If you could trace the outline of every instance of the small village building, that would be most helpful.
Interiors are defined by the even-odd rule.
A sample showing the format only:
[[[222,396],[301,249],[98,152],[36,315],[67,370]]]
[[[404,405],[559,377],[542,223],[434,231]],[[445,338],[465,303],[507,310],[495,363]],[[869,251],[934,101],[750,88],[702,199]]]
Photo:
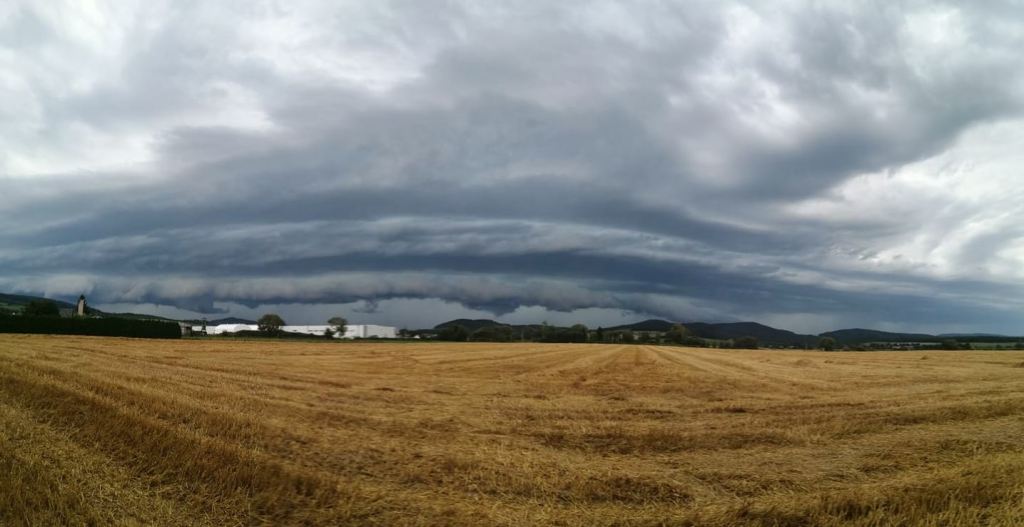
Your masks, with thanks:
[[[209,334],[216,335],[228,333],[236,333],[242,331],[258,331],[258,326],[254,324],[220,324],[207,329]]]
[[[346,332],[343,338],[381,338],[392,339],[398,337],[398,331],[396,327],[367,324],[368,325],[350,325],[346,326]]]

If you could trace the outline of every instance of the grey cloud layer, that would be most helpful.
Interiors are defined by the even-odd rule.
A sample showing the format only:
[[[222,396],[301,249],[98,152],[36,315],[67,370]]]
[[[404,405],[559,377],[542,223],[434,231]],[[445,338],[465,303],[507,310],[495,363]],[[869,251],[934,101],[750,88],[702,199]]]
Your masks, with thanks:
[[[973,324],[1006,331],[1019,321],[1005,292],[1019,290],[1009,275],[972,276],[969,266],[992,259],[1018,231],[996,230],[973,235],[940,274],[891,259],[873,264],[897,245],[977,216],[975,201],[953,202],[944,194],[921,204],[950,211],[934,223],[908,224],[905,217],[830,213],[851,181],[873,174],[892,174],[951,150],[971,130],[1018,118],[1024,92],[1016,36],[1024,22],[1010,6],[908,2],[887,5],[698,3],[676,8],[663,3],[564,3],[503,8],[470,3],[381,3],[368,8],[312,2],[286,7],[270,3],[227,7],[152,4],[138,12],[100,13],[115,47],[68,51],[90,28],[61,27],[52,13],[25,3],[0,21],[0,64],[23,74],[8,95],[32,102],[0,127],[0,221],[0,287],[70,296],[82,289],[107,302],[163,303],[213,312],[215,303],[332,303],[395,298],[438,298],[501,314],[534,304],[557,310],[609,308],[672,318],[742,318],[810,314],[852,324]],[[110,77],[93,78],[59,59],[62,49],[72,59],[103,64]],[[29,66],[33,58],[82,81],[64,86]]]

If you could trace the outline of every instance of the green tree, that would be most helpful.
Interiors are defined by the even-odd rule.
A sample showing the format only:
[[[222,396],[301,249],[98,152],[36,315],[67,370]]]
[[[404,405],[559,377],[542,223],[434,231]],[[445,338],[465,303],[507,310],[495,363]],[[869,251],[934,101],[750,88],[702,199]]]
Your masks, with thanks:
[[[331,328],[329,327],[324,329],[323,336],[327,338],[333,338],[335,334],[335,331]]]
[[[835,339],[831,337],[822,337],[819,341],[818,348],[825,351],[833,351],[836,347],[837,344]]]
[[[266,313],[257,320],[258,330],[269,335],[276,335],[280,333],[282,328],[286,323],[280,316],[274,313]]]
[[[347,321],[344,317],[336,316],[329,319],[327,323],[331,326],[331,330],[336,334],[343,338],[346,334],[347,328]]]
[[[683,324],[678,323],[673,325],[665,335],[666,339],[671,343],[680,344],[684,343],[690,335],[689,331]]]
[[[32,300],[25,305],[22,312],[23,316],[44,317],[60,317],[60,312],[58,306],[53,301],[47,300]]]
[[[682,342],[683,346],[696,347],[707,347],[709,344],[700,338],[692,336],[685,336]]]

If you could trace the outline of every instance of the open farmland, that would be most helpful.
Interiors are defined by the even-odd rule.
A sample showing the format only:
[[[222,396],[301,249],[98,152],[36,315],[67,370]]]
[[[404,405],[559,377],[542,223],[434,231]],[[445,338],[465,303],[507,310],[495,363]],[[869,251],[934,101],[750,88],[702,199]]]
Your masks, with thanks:
[[[1022,524],[1024,512],[1024,354],[1016,352],[842,353],[718,350],[635,346],[510,344],[154,341],[104,338],[0,335],[0,525],[113,524],[206,525],[292,524],[471,525],[877,525]]]

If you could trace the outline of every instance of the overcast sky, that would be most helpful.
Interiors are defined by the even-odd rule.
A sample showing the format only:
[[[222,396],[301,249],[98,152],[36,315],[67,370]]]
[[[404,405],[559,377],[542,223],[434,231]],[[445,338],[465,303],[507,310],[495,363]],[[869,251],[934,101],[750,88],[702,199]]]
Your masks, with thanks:
[[[422,328],[461,315],[527,322],[614,324],[653,317],[687,321],[753,320],[806,333],[856,326],[894,330],[1024,332],[1024,9],[1019,2],[705,2],[257,1],[0,1],[0,291],[69,299],[83,293],[100,309],[214,318],[276,311],[291,323],[320,323],[337,313],[353,321]]]

